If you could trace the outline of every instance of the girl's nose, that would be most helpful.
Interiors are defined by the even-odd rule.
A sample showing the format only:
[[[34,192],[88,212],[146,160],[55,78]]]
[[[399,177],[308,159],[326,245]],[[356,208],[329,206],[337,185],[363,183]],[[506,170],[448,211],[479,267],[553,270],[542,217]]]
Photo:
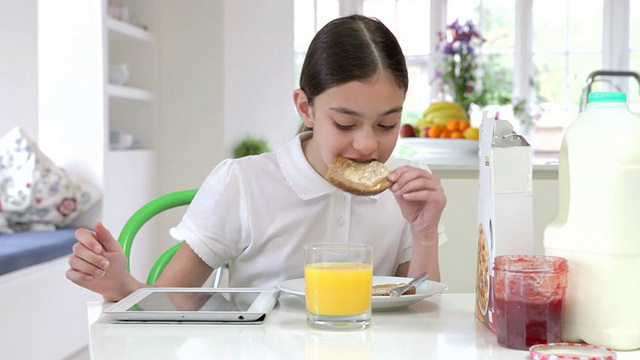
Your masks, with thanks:
[[[354,137],[353,142],[353,148],[359,152],[365,155],[372,154],[377,147],[377,140],[375,136],[372,131],[366,130],[362,130],[357,133]]]

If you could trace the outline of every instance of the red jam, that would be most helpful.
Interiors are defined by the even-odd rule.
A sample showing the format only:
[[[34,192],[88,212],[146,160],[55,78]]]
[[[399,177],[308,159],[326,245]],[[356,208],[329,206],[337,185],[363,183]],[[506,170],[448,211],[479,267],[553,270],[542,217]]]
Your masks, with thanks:
[[[503,298],[496,298],[497,319],[496,326],[498,343],[506,348],[526,350],[535,345],[562,341],[563,315],[563,299],[546,302],[537,302],[518,300],[506,300]]]
[[[563,325],[563,306],[566,287],[567,263],[566,259],[556,257],[503,255],[496,257],[494,264],[495,288],[495,301],[494,305],[497,341],[500,345],[511,349],[528,350],[530,346],[547,343],[561,342]]]

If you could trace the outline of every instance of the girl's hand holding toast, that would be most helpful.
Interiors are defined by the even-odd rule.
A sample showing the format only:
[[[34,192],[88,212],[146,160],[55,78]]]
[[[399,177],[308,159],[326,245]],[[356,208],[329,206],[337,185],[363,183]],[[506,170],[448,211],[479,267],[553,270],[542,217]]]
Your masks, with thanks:
[[[405,218],[410,223],[414,236],[423,239],[431,239],[434,235],[438,233],[438,225],[447,201],[445,193],[438,176],[423,169],[409,166],[403,166],[393,170],[389,175],[389,179],[394,183],[390,189],[394,194],[402,213]],[[439,237],[435,236],[436,241]]]

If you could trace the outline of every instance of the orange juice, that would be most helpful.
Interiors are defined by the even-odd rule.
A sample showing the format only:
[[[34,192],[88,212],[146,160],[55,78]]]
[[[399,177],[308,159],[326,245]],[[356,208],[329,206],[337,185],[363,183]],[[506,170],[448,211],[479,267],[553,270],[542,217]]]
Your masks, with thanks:
[[[306,306],[309,313],[334,316],[341,316],[361,314],[371,310],[371,299],[372,277],[373,270],[371,265],[355,263],[314,263],[305,266]]]

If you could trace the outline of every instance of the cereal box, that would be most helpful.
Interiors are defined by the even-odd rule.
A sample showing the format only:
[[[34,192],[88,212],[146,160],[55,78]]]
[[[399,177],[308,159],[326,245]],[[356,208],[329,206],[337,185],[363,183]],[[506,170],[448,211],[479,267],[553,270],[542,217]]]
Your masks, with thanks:
[[[476,303],[476,317],[495,334],[493,262],[496,255],[511,254],[532,255],[534,251],[532,201],[532,148],[523,137],[515,133],[510,123],[505,120],[495,120],[489,112],[484,112],[480,128],[479,163],[479,192],[477,256]]]

